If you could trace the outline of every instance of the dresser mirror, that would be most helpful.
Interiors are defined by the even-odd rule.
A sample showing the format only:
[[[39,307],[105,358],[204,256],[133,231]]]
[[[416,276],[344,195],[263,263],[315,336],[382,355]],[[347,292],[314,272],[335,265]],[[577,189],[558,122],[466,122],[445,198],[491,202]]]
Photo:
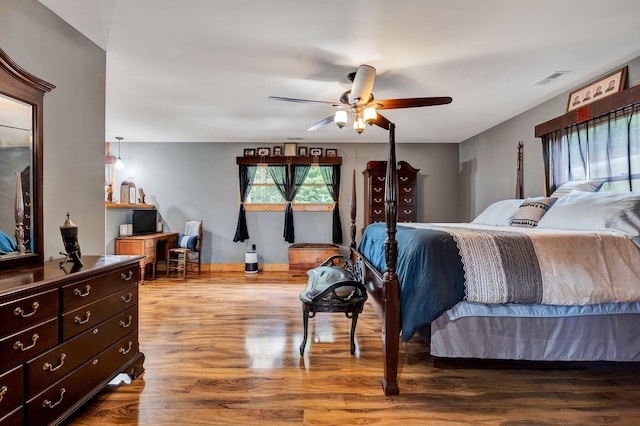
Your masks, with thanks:
[[[44,257],[42,193],[43,181],[42,170],[43,124],[43,95],[56,87],[28,73],[15,62],[0,48],[0,269],[32,263],[42,262]]]

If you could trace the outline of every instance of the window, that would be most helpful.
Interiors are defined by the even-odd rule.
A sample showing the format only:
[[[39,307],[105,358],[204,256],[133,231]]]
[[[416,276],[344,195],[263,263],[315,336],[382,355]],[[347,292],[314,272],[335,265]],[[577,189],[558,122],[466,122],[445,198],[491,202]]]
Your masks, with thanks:
[[[245,202],[245,209],[248,211],[280,211],[284,209],[285,201],[275,184],[266,165],[258,165],[253,183]],[[294,211],[331,211],[334,203],[321,174],[319,165],[312,165],[303,185],[299,190],[293,202]]]
[[[640,103],[615,111],[598,118],[593,119],[543,136],[543,143],[548,186],[547,190],[550,194],[558,186],[566,181],[588,179],[607,179],[600,191],[637,191],[640,186]]]

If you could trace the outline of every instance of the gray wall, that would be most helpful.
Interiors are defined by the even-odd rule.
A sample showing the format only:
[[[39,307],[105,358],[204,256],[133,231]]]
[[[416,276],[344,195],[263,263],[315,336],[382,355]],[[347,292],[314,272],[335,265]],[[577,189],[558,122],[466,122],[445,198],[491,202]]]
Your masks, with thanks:
[[[517,142],[522,141],[524,145],[523,166],[524,197],[542,196],[544,192],[544,175],[541,139],[533,137],[535,126],[565,113],[569,91],[558,96],[465,141],[460,144],[459,185],[459,197],[460,217],[461,221],[469,221],[479,214],[482,210],[495,201],[515,197]],[[629,62],[627,88],[640,83],[640,57]],[[621,64],[617,69],[626,64]]]
[[[244,263],[244,254],[253,244],[257,245],[260,263],[279,264],[288,262],[288,244],[283,240],[284,212],[247,212],[247,218],[250,240],[234,243],[238,209],[238,168],[235,157],[241,156],[244,149],[259,145],[220,143],[123,143],[120,151],[126,167],[117,173],[114,195],[116,201],[119,196],[119,184],[131,176],[137,188],[144,188],[147,203],[154,204],[163,220],[165,230],[181,232],[187,219],[202,219],[204,224],[203,263]],[[397,157],[420,169],[417,187],[420,193],[419,220],[439,222],[456,221],[458,209],[456,192],[457,182],[458,146],[454,144],[403,144],[398,140]],[[342,247],[346,252],[350,224],[349,211],[351,193],[352,173],[355,168],[359,210],[357,224],[360,230],[363,220],[363,195],[364,181],[362,173],[368,160],[387,160],[387,144],[345,144],[326,146],[337,149],[342,159],[341,209],[344,243]],[[331,242],[331,212],[294,212],[296,242]],[[107,253],[113,253],[120,223],[130,223],[131,214],[129,210],[109,209],[106,214],[106,237]],[[117,144],[110,149],[117,155]]]
[[[63,248],[59,227],[64,222],[66,211],[70,212],[74,221],[79,227],[79,238],[83,253],[104,253],[104,206],[103,192],[104,182],[105,80],[106,58],[105,52],[84,37],[35,0],[3,0],[0,4],[0,45],[14,61],[27,71],[57,86],[53,91],[44,96],[44,236],[45,258],[59,257],[58,252]]]

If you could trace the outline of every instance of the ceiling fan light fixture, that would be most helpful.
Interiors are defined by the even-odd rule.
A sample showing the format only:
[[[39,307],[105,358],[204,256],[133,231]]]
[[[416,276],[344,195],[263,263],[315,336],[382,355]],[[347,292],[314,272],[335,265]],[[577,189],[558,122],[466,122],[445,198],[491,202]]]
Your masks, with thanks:
[[[335,123],[339,128],[343,128],[348,122],[348,116],[347,111],[341,110],[337,111],[336,112],[334,118]]]
[[[364,122],[366,123],[370,125],[371,125],[376,121],[377,117],[377,113],[374,107],[369,107],[365,109],[364,110],[363,114]]]
[[[358,114],[356,118],[353,123],[354,130],[359,134],[363,132],[365,128],[365,124],[361,115]]]

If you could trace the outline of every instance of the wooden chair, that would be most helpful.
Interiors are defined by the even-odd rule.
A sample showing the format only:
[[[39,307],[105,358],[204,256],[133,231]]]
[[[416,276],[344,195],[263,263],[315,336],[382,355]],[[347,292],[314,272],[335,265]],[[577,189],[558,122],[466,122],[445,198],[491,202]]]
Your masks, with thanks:
[[[363,310],[364,303],[367,299],[366,287],[360,281],[359,265],[354,265],[350,259],[340,255],[333,255],[318,267],[307,271],[309,279],[306,287],[299,296],[302,302],[304,335],[299,354],[303,357],[308,335],[308,319],[314,317],[317,312],[344,312],[346,317],[352,319],[350,338],[350,354],[355,354],[355,333],[358,316]]]
[[[176,272],[177,277],[182,275],[182,279],[186,280],[188,271],[193,271],[197,270],[199,276],[201,269],[201,251],[203,231],[202,226],[202,220],[198,221],[186,221],[184,233],[179,235],[178,240],[178,246],[174,248],[169,249],[167,263],[167,277],[169,277],[171,272]]]

